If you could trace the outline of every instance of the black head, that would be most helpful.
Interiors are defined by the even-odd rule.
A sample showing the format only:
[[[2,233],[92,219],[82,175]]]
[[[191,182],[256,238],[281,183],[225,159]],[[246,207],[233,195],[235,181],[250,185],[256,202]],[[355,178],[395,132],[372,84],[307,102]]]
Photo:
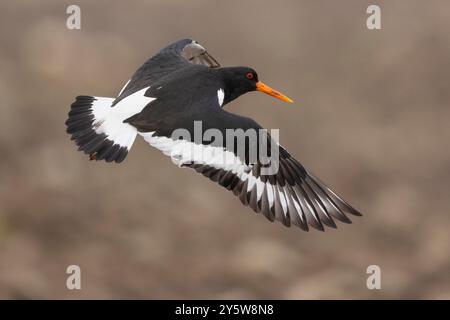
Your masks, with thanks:
[[[256,84],[258,81],[258,76],[255,70],[247,67],[229,67],[225,68],[217,69],[221,74],[224,82],[225,88],[224,87],[225,95],[224,104],[225,104],[235,99],[241,95],[256,90]]]
[[[256,71],[251,68],[247,67],[229,67],[225,68],[216,69],[220,72],[225,86],[224,91],[225,91],[224,104],[228,103],[240,96],[248,92],[255,91],[257,90],[263,92],[287,102],[291,102],[293,101],[289,98],[259,81]]]

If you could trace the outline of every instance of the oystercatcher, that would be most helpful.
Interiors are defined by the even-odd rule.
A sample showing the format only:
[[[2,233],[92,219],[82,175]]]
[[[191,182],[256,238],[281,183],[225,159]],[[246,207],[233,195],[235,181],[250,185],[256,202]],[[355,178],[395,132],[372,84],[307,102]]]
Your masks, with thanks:
[[[102,160],[120,163],[125,159],[137,135],[141,136],[151,145],[170,157],[178,166],[191,168],[233,192],[242,202],[271,221],[278,220],[286,226],[293,224],[306,231],[311,227],[323,231],[325,226],[336,228],[335,219],[345,223],[351,223],[346,213],[358,216],[362,215],[306,169],[272,138],[270,133],[258,134],[256,142],[244,139],[244,153],[239,153],[236,145],[225,143],[227,130],[240,130],[244,132],[263,129],[254,120],[224,111],[224,106],[243,94],[253,91],[260,91],[287,102],[293,102],[290,98],[262,83],[253,69],[246,67],[223,67],[197,42],[190,39],[183,39],[168,46],[144,63],[125,85],[116,98],[89,96],[78,96],[72,105],[66,123],[68,132],[79,148],[93,160]],[[259,150],[266,148],[277,151],[269,153],[277,159],[277,171],[267,171],[267,165],[257,151],[256,157],[249,157],[250,150],[255,147]],[[199,123],[203,135],[208,129],[220,134],[213,139],[193,140]],[[184,129],[188,136],[174,136],[174,131]],[[221,133],[224,139],[217,138]]]

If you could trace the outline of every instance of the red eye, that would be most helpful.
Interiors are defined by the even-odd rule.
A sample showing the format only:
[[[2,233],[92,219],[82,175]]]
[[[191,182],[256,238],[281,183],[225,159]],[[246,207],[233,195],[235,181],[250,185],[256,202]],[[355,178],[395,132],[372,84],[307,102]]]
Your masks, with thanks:
[[[250,72],[246,74],[246,77],[249,79],[253,79],[254,77],[253,73]]]

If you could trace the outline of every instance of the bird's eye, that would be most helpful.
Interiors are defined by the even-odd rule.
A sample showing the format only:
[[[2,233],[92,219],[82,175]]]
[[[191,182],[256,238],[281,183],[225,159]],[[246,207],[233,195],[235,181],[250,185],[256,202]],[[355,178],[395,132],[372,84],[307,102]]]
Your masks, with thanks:
[[[246,74],[246,77],[249,79],[253,79],[254,77],[253,73],[250,72]]]

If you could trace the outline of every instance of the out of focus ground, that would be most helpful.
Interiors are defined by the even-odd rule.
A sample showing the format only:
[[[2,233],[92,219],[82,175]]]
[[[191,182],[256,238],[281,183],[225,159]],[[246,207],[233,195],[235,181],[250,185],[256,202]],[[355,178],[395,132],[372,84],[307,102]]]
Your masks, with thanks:
[[[442,1],[381,1],[383,30],[371,31],[365,27],[367,1],[287,1],[283,2],[239,1],[135,1],[131,2],[78,1],[82,11],[82,30],[68,30],[65,26],[67,1],[1,1],[0,6],[0,298],[434,298],[450,298],[450,186],[449,109],[450,6]],[[241,205],[234,196],[192,171],[177,169],[169,160],[140,140],[122,165],[90,162],[76,148],[65,132],[64,120],[75,95],[114,96],[138,66],[167,43],[186,37],[197,39],[224,65],[247,65],[255,68],[262,80],[291,96],[297,103],[288,106],[257,92],[244,96],[227,108],[234,112],[255,118],[262,126],[281,129],[281,143],[297,158],[364,213],[364,217],[325,233],[314,231],[307,233],[270,223]],[[67,291],[65,269],[70,263],[82,267],[82,291]],[[382,289],[371,291],[366,288],[366,267],[379,264],[382,274]]]

